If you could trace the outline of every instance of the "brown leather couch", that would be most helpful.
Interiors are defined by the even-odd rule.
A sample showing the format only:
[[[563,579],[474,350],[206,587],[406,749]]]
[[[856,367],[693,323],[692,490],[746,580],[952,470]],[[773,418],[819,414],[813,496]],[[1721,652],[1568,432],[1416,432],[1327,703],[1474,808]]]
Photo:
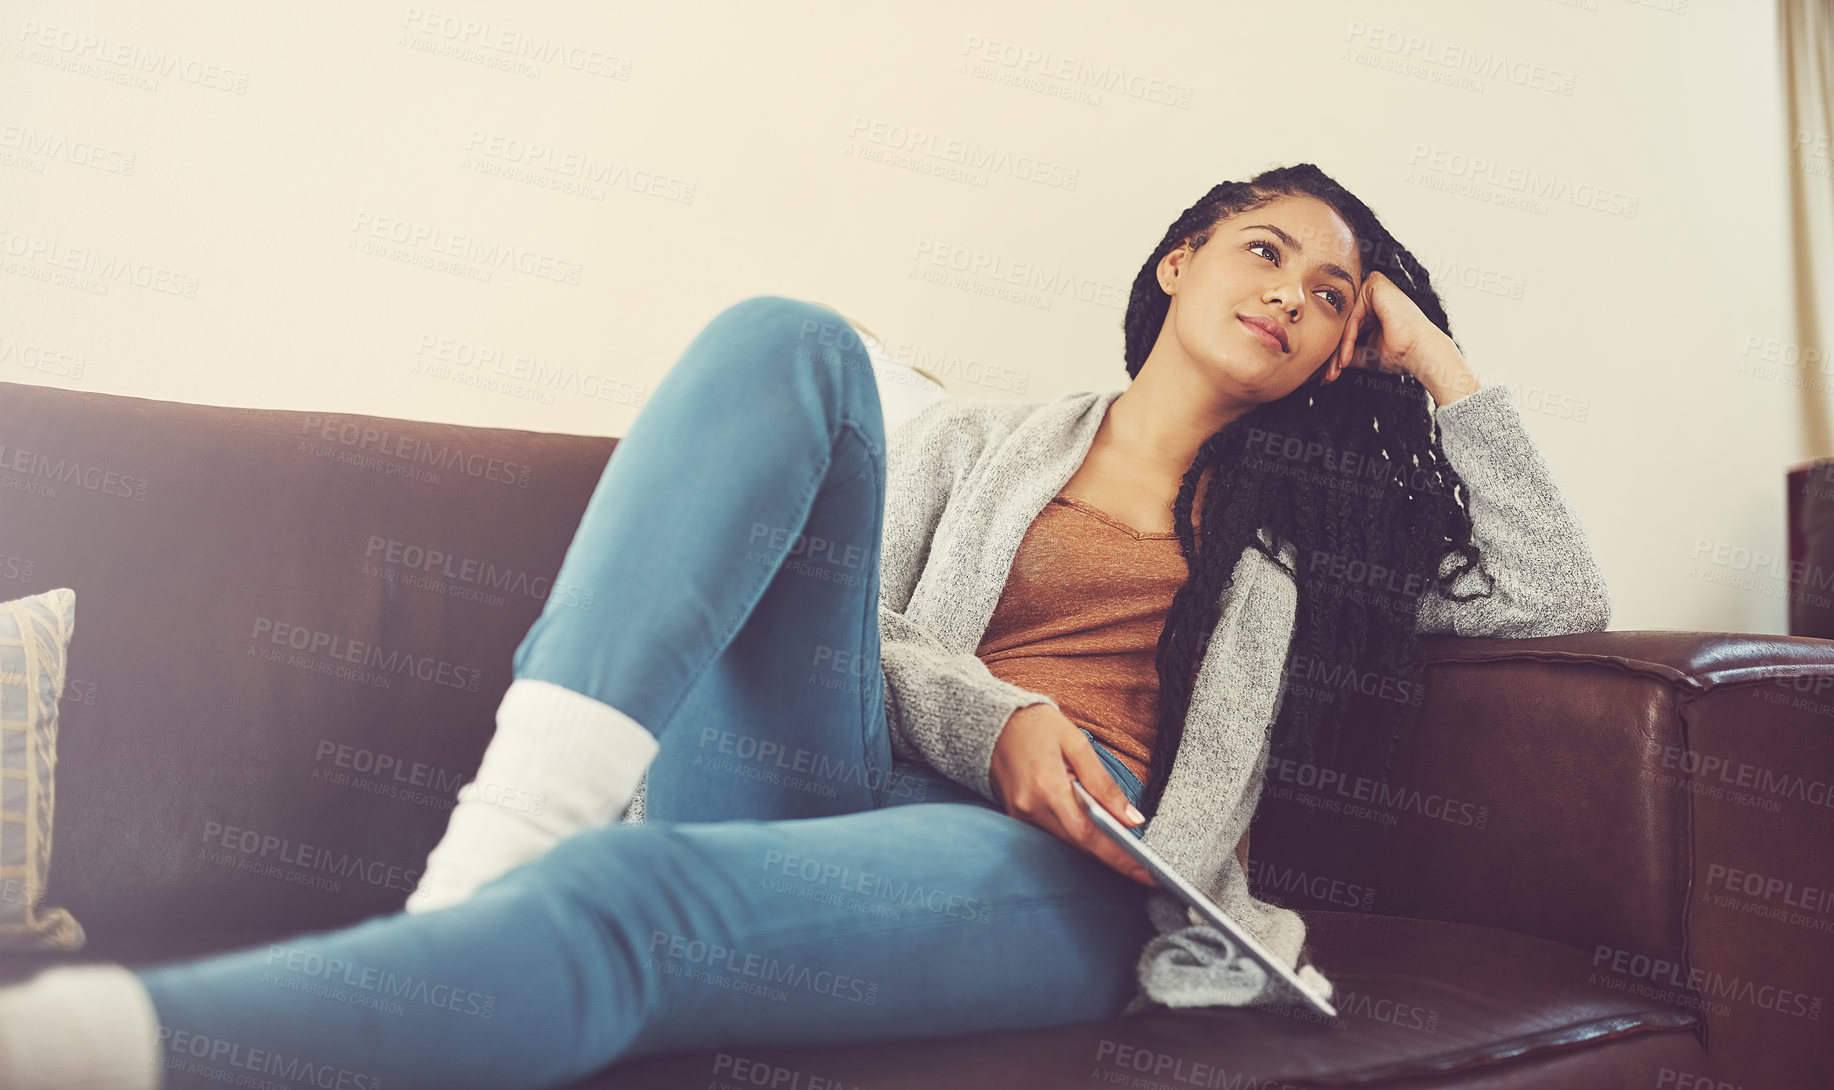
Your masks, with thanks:
[[[1797,464],[1786,471],[1787,544],[1788,632],[1834,640],[1834,458],[1820,458]],[[1777,565],[1754,560],[1746,566],[1761,569],[1774,580]],[[1696,552],[1706,552],[1707,546],[1697,544]]]
[[[1381,799],[1354,785],[1320,787],[1306,768],[1273,772],[1263,809],[1297,834],[1253,838],[1256,889],[1307,913],[1318,966],[1341,985],[1335,1026],[1272,1009],[1207,1008],[1036,1031],[826,1047],[748,1047],[672,1055],[611,1067],[582,1087],[1166,1087],[1803,1088],[1834,1085],[1834,797],[1834,643],[1808,638],[1668,631],[1613,631],[1520,641],[1434,637],[1401,777]],[[485,748],[516,645],[534,618],[615,440],[337,414],[223,408],[0,383],[0,576],[0,599],[67,585],[79,594],[62,728],[51,902],[71,908],[91,936],[78,958],[150,963],[349,923],[399,908]],[[365,862],[332,877],[236,847],[243,831]],[[377,645],[396,668],[352,672],[340,653],[355,641]],[[58,957],[0,957],[0,979],[17,979]],[[1344,851],[1385,821],[1393,834],[1379,849]]]

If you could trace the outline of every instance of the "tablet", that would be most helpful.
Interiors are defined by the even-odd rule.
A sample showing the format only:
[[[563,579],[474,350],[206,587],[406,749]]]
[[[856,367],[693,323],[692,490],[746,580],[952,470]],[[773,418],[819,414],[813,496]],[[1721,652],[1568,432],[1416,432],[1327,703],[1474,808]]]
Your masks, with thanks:
[[[1165,891],[1171,893],[1235,942],[1243,953],[1267,972],[1270,977],[1281,982],[1305,1007],[1334,1019],[1338,1014],[1329,1002],[1306,989],[1297,975],[1236,923],[1202,891],[1179,875],[1155,852],[1093,798],[1080,782],[1072,778],[1072,784],[1080,802],[1098,826],[1126,852],[1158,880]]]

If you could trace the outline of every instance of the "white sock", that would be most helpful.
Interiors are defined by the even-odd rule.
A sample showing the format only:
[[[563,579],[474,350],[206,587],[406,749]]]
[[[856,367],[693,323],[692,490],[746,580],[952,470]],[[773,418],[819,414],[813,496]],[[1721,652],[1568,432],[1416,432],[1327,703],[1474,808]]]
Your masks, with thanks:
[[[444,835],[429,857],[426,869],[404,909],[412,914],[462,903],[479,887],[541,854],[572,833],[614,822],[627,807],[659,746],[656,737],[630,716],[606,704],[550,682],[519,678],[510,685],[496,713],[497,728],[474,779],[463,788]]]
[[[86,964],[45,969],[20,985],[0,989],[0,1086],[12,1090],[158,1090],[161,1077],[157,1015],[148,994],[136,975],[120,965]]]

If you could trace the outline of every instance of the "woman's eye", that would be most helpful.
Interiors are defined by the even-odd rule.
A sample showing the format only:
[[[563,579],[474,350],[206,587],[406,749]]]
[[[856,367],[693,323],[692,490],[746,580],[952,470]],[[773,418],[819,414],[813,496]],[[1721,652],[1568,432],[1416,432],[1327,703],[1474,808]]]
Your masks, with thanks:
[[[1342,313],[1346,308],[1347,300],[1343,293],[1331,288],[1327,293],[1331,298],[1331,304],[1336,311]],[[1274,244],[1266,241],[1256,240],[1249,243],[1245,246],[1252,251],[1258,247],[1271,251],[1275,256],[1269,260],[1274,260],[1277,266],[1278,249]]]

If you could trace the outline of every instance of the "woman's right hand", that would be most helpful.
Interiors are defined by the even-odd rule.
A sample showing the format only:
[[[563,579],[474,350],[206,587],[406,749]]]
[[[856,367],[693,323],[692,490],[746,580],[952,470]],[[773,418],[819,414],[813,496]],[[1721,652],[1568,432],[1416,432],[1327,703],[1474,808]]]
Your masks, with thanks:
[[[988,777],[996,799],[1009,815],[1041,828],[1142,884],[1157,888],[1158,882],[1106,835],[1084,811],[1071,786],[1071,777],[1077,779],[1095,800],[1127,826],[1137,826],[1144,821],[1101,760],[1088,736],[1055,706],[1040,702],[1014,711],[995,743]]]

